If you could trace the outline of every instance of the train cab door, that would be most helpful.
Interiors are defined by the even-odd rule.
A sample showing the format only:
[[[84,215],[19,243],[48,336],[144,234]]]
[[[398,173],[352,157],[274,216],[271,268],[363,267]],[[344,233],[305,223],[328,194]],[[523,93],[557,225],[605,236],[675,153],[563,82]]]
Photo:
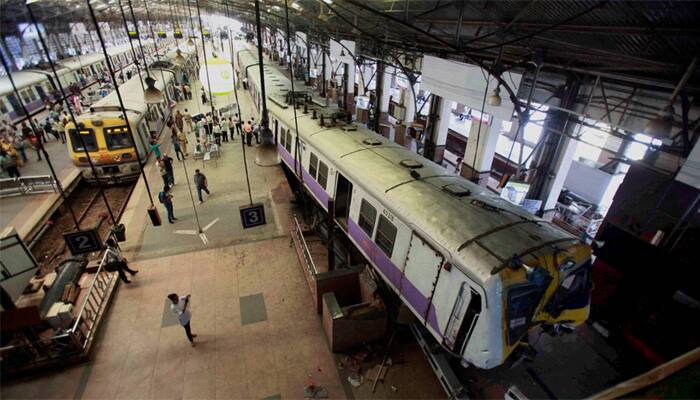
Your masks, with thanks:
[[[444,336],[444,344],[455,352],[462,354],[465,346],[469,340],[476,322],[481,312],[481,295],[466,282],[462,282],[448,321]]]
[[[334,215],[337,222],[347,231],[347,222],[349,215],[352,195],[353,185],[350,181],[338,172],[334,203]]]

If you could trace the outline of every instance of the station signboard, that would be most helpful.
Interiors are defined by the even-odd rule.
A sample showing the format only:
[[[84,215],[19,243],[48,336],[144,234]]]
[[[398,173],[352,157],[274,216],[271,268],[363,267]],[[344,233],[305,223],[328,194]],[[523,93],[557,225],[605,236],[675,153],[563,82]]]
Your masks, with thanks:
[[[63,234],[65,242],[71,253],[71,254],[76,255],[98,251],[102,250],[102,242],[96,229],[90,230],[76,231]]]
[[[244,229],[246,229],[266,224],[266,220],[265,216],[264,205],[261,203],[252,204],[239,207],[241,220]]]

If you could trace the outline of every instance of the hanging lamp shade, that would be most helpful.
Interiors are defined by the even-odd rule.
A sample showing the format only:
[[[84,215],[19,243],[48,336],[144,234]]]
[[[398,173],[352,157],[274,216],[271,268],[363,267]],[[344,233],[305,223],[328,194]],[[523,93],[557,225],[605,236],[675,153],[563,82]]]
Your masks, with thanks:
[[[146,104],[154,104],[163,102],[164,98],[163,94],[160,90],[155,87],[156,80],[148,75],[145,80],[147,87],[144,91],[144,100]]]
[[[206,63],[202,63],[199,72],[200,81],[205,89],[211,88],[212,95],[219,96],[225,96],[234,91],[233,80],[233,69],[230,61],[217,57],[212,58],[207,58]]]
[[[180,66],[184,65],[186,61],[180,49],[177,49],[176,51],[176,55],[174,59],[174,63],[178,66]]]
[[[657,116],[653,119],[649,120],[644,129],[644,133],[652,136],[665,138],[670,136],[672,128],[673,122],[673,116],[674,112],[672,106],[668,106],[659,112]]]
[[[493,94],[488,98],[488,103],[490,106],[494,106],[496,107],[501,106],[502,102],[502,100],[500,96],[500,88],[498,85],[494,90]]]
[[[190,35],[188,40],[187,43],[188,46],[193,47],[195,46],[195,41],[194,43],[193,37],[194,36]]]

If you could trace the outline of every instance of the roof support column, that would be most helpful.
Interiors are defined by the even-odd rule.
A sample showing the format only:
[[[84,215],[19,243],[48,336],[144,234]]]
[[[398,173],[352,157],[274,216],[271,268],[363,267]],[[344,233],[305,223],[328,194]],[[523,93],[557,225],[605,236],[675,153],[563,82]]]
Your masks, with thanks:
[[[438,163],[442,162],[446,142],[449,125],[449,120],[452,107],[452,101],[433,94],[430,106],[430,111],[428,119],[427,134],[426,133],[423,155],[427,158]]]
[[[472,120],[465,153],[460,172],[462,176],[482,186],[487,185],[493,159],[502,121],[494,116],[489,124],[483,123],[477,120]],[[449,114],[446,122],[449,126]]]
[[[529,180],[531,185],[526,198],[542,200],[539,216],[546,217],[553,212],[559,195],[569,171],[578,142],[571,138],[553,132],[562,132],[573,135],[577,125],[571,118],[571,113],[556,110],[550,110],[545,120],[542,138],[545,142],[540,145],[533,158],[534,171]],[[559,90],[560,107],[573,110],[580,87],[580,81],[573,77],[569,77],[564,87]]]

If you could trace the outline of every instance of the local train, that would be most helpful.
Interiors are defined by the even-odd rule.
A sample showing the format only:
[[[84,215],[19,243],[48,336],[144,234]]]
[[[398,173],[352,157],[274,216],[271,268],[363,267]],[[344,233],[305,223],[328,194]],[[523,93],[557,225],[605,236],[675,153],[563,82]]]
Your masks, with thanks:
[[[171,115],[173,105],[175,86],[182,82],[184,70],[194,58],[189,51],[183,49],[182,54],[186,61],[184,65],[175,65],[174,60],[176,54],[174,50],[165,53],[161,60],[153,63],[149,66],[150,76],[156,79],[155,87],[163,92],[165,98],[161,103],[145,104],[144,93],[140,79],[145,78],[146,70],[141,70],[142,76],[136,75],[119,87],[129,123],[136,143],[132,142],[125,123],[116,91],[96,102],[90,107],[90,111],[75,117],[81,129],[76,129],[72,122],[66,125],[66,131],[68,150],[71,160],[82,172],[83,179],[90,183],[96,183],[98,178],[101,184],[115,184],[137,180],[140,173],[138,158],[144,163],[150,151],[149,142],[159,136]],[[94,166],[96,174],[89,165],[88,154]],[[84,154],[86,146],[88,155]]]
[[[591,283],[591,249],[578,239],[469,181],[359,125],[335,120],[326,114],[325,123],[298,109],[298,133],[294,129],[294,110],[284,100],[291,87],[287,75],[275,67],[266,65],[265,75],[270,123],[286,173],[314,199],[319,209],[341,230],[404,304],[447,351],[460,359],[462,365],[488,369],[501,365],[519,348],[527,348],[527,333],[537,325],[552,333],[568,331],[585,322],[589,314]],[[237,53],[239,71],[249,82],[248,89],[260,110],[260,78],[257,66],[247,69],[258,62],[257,53],[243,49]],[[323,113],[324,109],[314,103],[307,105]]]
[[[29,113],[33,114],[43,109],[44,105],[43,99],[48,99],[53,102],[57,102],[56,94],[61,92],[50,69],[42,69],[34,68],[15,72],[12,75],[22,100]],[[61,84],[66,91],[72,84],[77,83],[81,90],[95,84],[100,76],[109,76],[106,61],[102,51],[94,53],[68,58],[56,61],[55,66]],[[25,118],[19,101],[8,78],[3,76],[0,80],[0,118],[5,119],[11,122],[16,122]],[[112,62],[118,73],[133,63],[133,54],[129,43],[112,47],[107,50]],[[153,44],[144,44],[144,53],[149,55],[153,53]],[[162,46],[167,46],[169,42],[163,42]],[[141,50],[136,48],[137,53]]]

